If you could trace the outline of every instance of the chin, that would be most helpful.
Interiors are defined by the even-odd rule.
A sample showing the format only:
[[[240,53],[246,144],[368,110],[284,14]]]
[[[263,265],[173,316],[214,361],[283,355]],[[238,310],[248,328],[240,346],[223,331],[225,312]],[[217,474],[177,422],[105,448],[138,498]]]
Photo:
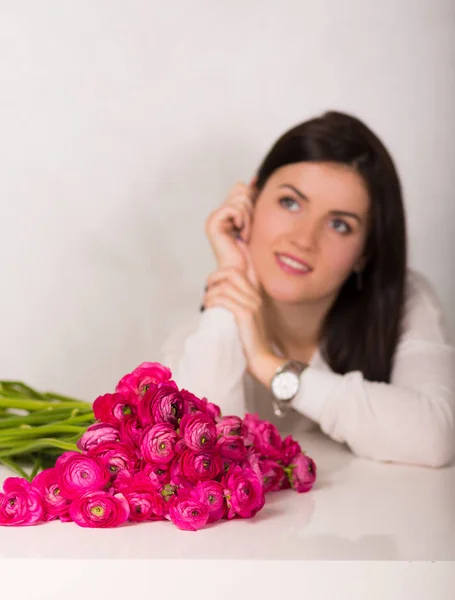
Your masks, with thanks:
[[[288,304],[298,304],[304,302],[313,301],[321,298],[324,294],[319,290],[315,290],[312,286],[308,286],[306,290],[302,285],[298,286],[294,285],[284,285],[279,282],[268,282],[262,284],[266,293],[272,301]]]

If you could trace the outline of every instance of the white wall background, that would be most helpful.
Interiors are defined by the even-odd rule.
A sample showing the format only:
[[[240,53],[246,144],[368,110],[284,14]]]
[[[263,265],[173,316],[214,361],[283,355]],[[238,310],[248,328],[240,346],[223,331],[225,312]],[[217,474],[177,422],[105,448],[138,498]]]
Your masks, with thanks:
[[[400,172],[406,197],[412,266],[424,272],[435,286],[445,306],[452,328],[455,324],[454,168],[455,164],[455,3],[451,0],[317,0],[228,0],[182,0],[166,3],[156,0],[0,0],[0,378],[18,378],[38,387],[91,399],[112,389],[118,378],[144,360],[156,360],[158,347],[171,329],[198,311],[205,277],[215,266],[204,232],[205,217],[220,204],[235,181],[248,179],[272,143],[287,128],[329,108],[348,111],[365,120],[389,146]]]

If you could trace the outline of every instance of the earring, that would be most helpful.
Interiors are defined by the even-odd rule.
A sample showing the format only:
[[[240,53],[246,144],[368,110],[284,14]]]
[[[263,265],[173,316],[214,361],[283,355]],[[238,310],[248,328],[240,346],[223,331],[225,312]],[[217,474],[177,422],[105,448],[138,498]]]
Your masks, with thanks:
[[[360,291],[362,290],[363,286],[362,271],[360,270],[355,272],[357,273],[357,290]]]

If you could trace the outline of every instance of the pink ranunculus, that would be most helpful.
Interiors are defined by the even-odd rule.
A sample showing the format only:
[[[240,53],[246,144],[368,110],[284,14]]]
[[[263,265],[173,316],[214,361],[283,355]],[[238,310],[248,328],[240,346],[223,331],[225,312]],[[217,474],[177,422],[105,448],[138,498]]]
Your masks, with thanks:
[[[217,437],[217,429],[213,419],[204,413],[198,413],[194,414],[188,414],[183,417],[179,425],[180,435],[183,437],[187,447],[196,452],[210,449],[215,445]]]
[[[196,413],[197,412],[201,412],[206,413],[206,407],[207,403],[206,399],[199,398],[187,390],[181,388],[180,393],[183,403],[183,415]]]
[[[8,477],[3,484],[3,493],[0,493],[0,526],[4,526],[33,525],[42,520],[44,511],[42,503],[42,499],[41,492],[25,479],[17,477]]]
[[[283,467],[275,461],[271,459],[263,459],[260,464],[262,472],[262,484],[265,493],[273,491],[277,491],[284,488],[288,481],[286,474]]]
[[[171,520],[179,529],[183,530],[196,531],[205,526],[209,518],[209,511],[206,505],[199,501],[191,497],[181,497],[177,496],[170,501],[169,508],[169,516]]]
[[[141,457],[147,462],[163,464],[168,463],[175,457],[175,445],[179,437],[170,423],[158,423],[158,424],[149,426],[145,429],[141,438],[140,447]]]
[[[237,462],[227,458],[221,457],[221,474],[223,475],[227,474],[232,467],[237,465]]]
[[[100,528],[115,527],[120,525],[126,522],[129,516],[129,506],[127,501],[123,494],[113,494],[103,491],[89,491],[74,499],[70,506],[70,515],[73,521],[82,527]]]
[[[292,488],[298,492],[301,493],[311,490],[316,479],[316,465],[312,459],[304,453],[301,453],[295,457],[292,462],[286,470],[289,474],[289,481]]]
[[[208,402],[207,401],[206,407],[206,411],[209,416],[216,422],[220,421],[221,415],[221,411],[219,406],[215,404]]]
[[[262,456],[276,460],[281,459],[283,441],[277,428],[272,423],[262,420],[249,421],[244,419],[244,424],[248,430],[247,437],[252,436],[254,440],[254,445],[255,451],[261,454]]]
[[[265,498],[263,488],[257,476],[253,470],[236,466],[226,475],[223,481],[228,508],[228,520],[238,515],[243,518],[249,518],[255,515],[264,506]]]
[[[105,442],[112,442],[120,441],[120,436],[118,428],[108,423],[100,422],[93,425],[89,426],[82,436],[77,442],[77,446],[81,451],[85,452],[89,451],[99,444]]]
[[[131,487],[123,492],[128,502],[130,511],[129,520],[139,522],[149,520],[163,520],[167,512],[165,502],[160,493],[156,490],[151,482],[144,479],[136,478]]]
[[[286,468],[290,464],[292,460],[296,455],[301,453],[301,448],[298,442],[293,439],[292,436],[287,436],[283,441],[282,449],[281,460]]]
[[[250,447],[250,449],[245,459],[241,464],[242,468],[251,468],[258,478],[262,486],[264,486],[263,476],[263,472],[261,466],[262,460],[260,454],[255,453]]]
[[[220,482],[214,481],[199,481],[192,491],[192,496],[198,500],[208,508],[209,512],[209,517],[208,522],[215,522],[221,519],[226,515],[227,507],[224,495],[224,487]]]
[[[136,414],[136,407],[132,396],[119,393],[115,393],[113,394],[105,394],[96,398],[93,404],[93,411],[96,419],[115,426],[119,426],[122,421]]]
[[[131,418],[123,421],[120,426],[120,438],[125,444],[139,448],[140,444],[140,439],[142,435],[144,427],[143,427],[140,419],[136,417]]]
[[[58,457],[55,465],[58,471],[58,486],[64,497],[71,499],[77,498],[86,492],[93,491],[97,491],[105,489],[109,483],[110,477],[110,473],[100,458],[84,455],[77,452],[68,451]]]
[[[171,370],[159,363],[143,362],[133,372],[126,375],[120,380],[116,387],[116,392],[125,393],[127,394],[131,392],[135,395],[138,400],[152,387],[155,387],[170,380],[172,376]]]
[[[143,425],[147,425],[163,423],[169,423],[176,427],[182,415],[183,405],[183,400],[177,387],[172,381],[166,383],[155,389],[151,389],[145,393],[139,404],[139,415]]]
[[[42,504],[44,509],[43,520],[48,521],[54,520],[58,518],[62,521],[66,521],[70,520],[69,511],[70,500],[66,498],[61,494],[58,484],[58,470],[54,467],[43,470],[34,477],[32,484],[35,488],[39,490],[42,500]]]
[[[99,458],[102,460],[109,472],[112,480],[114,479],[121,470],[135,470],[138,462],[138,458],[134,449],[127,445],[120,442],[105,442],[92,449],[89,453],[90,456],[94,456]]]
[[[154,489],[159,490],[164,485],[170,483],[171,480],[169,467],[169,463],[165,464],[147,463],[144,462],[140,469],[139,473],[142,473],[153,485]]]
[[[221,470],[221,459],[218,454],[210,452],[197,452],[187,449],[181,455],[178,462],[178,465],[182,476],[192,484],[196,484],[198,481],[211,480],[215,479]]]
[[[219,421],[216,426],[218,435],[224,437],[244,437],[244,428],[243,423],[241,418],[236,416],[223,416]]]
[[[243,438],[237,437],[225,437],[223,436],[218,439],[217,443],[216,448],[219,452],[222,458],[227,458],[234,461],[239,462],[245,458],[247,451],[244,444]]]
[[[262,421],[257,414],[253,414],[247,413],[243,419],[244,435],[245,446],[252,446],[255,441],[255,436],[256,430],[259,426]]]

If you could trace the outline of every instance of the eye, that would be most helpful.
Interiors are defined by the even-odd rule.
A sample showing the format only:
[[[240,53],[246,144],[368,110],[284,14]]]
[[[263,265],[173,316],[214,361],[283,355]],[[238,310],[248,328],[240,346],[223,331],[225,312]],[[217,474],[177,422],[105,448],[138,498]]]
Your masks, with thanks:
[[[352,228],[344,221],[340,219],[336,218],[331,221],[332,225],[335,230],[336,231],[342,234],[347,234],[351,232]]]
[[[291,212],[296,212],[296,208],[298,211],[299,207],[299,204],[294,198],[290,197],[282,197],[284,198],[280,198],[279,203],[282,207],[291,210]]]

